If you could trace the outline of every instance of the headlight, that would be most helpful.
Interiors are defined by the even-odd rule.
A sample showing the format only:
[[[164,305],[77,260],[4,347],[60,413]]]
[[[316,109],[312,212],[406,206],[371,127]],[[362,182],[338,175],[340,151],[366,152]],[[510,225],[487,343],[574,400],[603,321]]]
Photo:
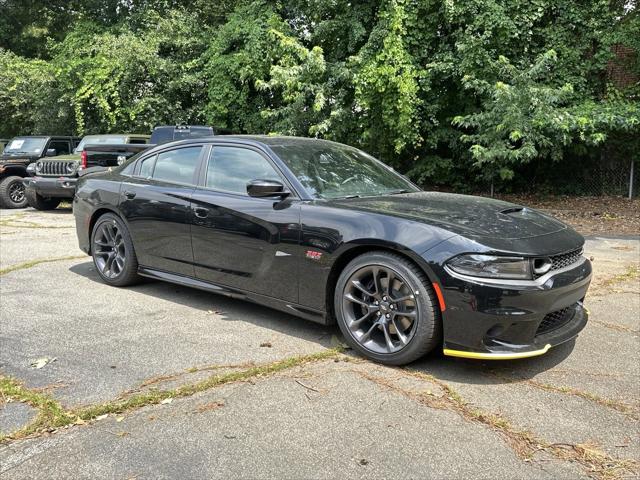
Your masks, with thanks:
[[[37,172],[41,171],[43,167],[43,163],[42,161],[38,161],[35,166],[35,168]]]
[[[26,167],[27,172],[31,174],[35,172],[36,170],[36,164],[34,163],[30,163],[29,165],[28,163],[27,169]]]
[[[77,170],[78,166],[78,162],[69,162],[71,163],[67,163],[66,168],[67,172],[72,174],[73,173]]]
[[[516,257],[498,256],[478,254],[464,254],[453,258],[446,263],[454,271],[461,274],[471,276],[489,278],[518,279],[523,279],[527,280],[532,279],[531,263],[530,260],[522,257]]]

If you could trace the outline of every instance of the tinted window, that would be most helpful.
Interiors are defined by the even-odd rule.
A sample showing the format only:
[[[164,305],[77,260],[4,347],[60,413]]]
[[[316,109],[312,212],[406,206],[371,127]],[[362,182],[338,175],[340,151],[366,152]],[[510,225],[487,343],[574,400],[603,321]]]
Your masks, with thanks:
[[[212,150],[207,166],[206,187],[214,189],[228,191],[247,195],[246,186],[250,181],[260,179],[281,181],[281,178],[267,159],[255,151],[239,147],[220,147],[216,146]]]
[[[145,178],[149,178],[152,174],[155,161],[158,156],[153,156],[142,160],[138,176]]]
[[[418,191],[411,183],[382,163],[364,152],[348,146],[330,142],[318,141],[307,141],[302,143],[278,145],[271,146],[272,150],[282,159],[310,193],[318,198],[336,198],[350,196],[369,196],[382,195],[407,191]]]
[[[189,184],[195,184],[195,174],[197,169],[200,153],[202,146],[194,147],[182,148],[160,153],[157,157],[152,177],[157,180]]]
[[[54,140],[49,143],[49,144],[47,148],[50,149],[55,149],[56,151],[56,155],[63,155],[71,153],[70,142],[68,141],[58,141]]]
[[[142,138],[132,138],[129,143],[134,144],[146,144],[147,142],[147,140]]]

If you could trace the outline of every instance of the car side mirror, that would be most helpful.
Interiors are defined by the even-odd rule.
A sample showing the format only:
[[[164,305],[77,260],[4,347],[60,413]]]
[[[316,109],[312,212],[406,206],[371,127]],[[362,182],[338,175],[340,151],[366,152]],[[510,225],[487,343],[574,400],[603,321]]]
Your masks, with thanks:
[[[267,180],[256,179],[247,183],[247,192],[249,196],[258,198],[273,197],[279,197],[283,198],[291,194],[290,192],[285,190],[284,186],[281,182],[273,180]]]
[[[45,154],[47,157],[51,157],[56,156],[57,152],[56,149],[47,149]]]

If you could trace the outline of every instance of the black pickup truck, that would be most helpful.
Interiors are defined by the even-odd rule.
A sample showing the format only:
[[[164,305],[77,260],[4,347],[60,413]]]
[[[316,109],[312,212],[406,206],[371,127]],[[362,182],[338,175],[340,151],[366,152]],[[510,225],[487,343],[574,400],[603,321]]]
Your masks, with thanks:
[[[62,199],[72,199],[75,192],[75,185],[79,176],[105,168],[118,166],[132,156],[158,144],[164,143],[180,139],[220,134],[228,132],[206,126],[159,126],[154,128],[151,137],[140,135],[101,135],[85,137],[78,148],[79,155],[37,162],[30,170],[31,177],[24,180],[29,205],[39,210],[46,210],[55,209]]]
[[[42,158],[68,154],[79,144],[81,138],[69,136],[21,136],[14,138],[6,144],[0,158],[0,208],[23,208],[27,206],[27,200],[25,196],[25,187],[22,180],[29,174],[29,167]]]

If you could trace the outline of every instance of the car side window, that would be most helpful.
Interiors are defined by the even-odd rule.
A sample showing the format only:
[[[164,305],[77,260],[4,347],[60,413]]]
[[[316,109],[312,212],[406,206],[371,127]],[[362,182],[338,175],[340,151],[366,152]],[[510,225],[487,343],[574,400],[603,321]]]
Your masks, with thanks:
[[[131,144],[145,144],[147,143],[146,139],[140,138],[131,138],[129,142]]]
[[[187,184],[196,184],[196,172],[198,168],[200,154],[202,147],[198,146],[196,147],[190,147],[171,150],[158,154],[152,176],[153,179],[157,180]]]
[[[48,145],[47,149],[56,149],[56,155],[65,155],[71,153],[70,142],[62,140],[52,140]]]
[[[257,152],[246,148],[239,147],[213,146],[207,163],[206,186],[208,188],[247,195],[247,185],[250,181],[260,179],[282,181],[281,177],[267,159]]]
[[[157,157],[156,155],[146,158],[141,161],[139,172],[137,176],[144,178],[150,178],[153,172],[154,165]]]

